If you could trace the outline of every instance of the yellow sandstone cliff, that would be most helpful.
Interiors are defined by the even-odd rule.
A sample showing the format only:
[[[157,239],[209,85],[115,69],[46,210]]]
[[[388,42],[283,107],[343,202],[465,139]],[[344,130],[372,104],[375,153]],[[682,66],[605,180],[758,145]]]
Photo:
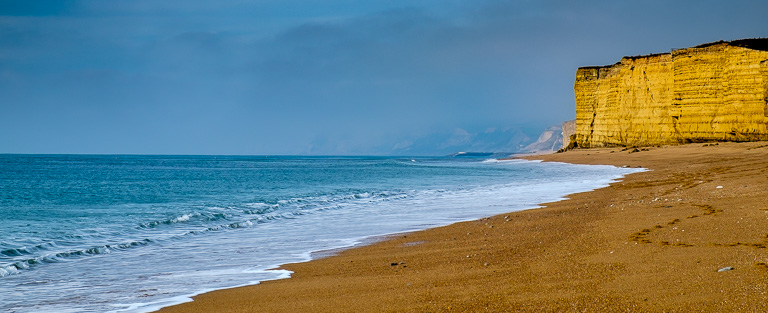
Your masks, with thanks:
[[[642,146],[712,141],[747,141],[768,140],[768,38],[711,43],[661,54],[622,58],[620,62],[610,66],[598,67],[584,67],[577,70],[574,89],[576,101],[576,131],[572,138],[575,146],[582,147],[625,146]]]

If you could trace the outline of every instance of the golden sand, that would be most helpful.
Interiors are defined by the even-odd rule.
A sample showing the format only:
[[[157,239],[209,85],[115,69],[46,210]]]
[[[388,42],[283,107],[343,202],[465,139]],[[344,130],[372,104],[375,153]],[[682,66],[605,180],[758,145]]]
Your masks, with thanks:
[[[569,200],[545,204],[543,208],[506,214],[393,237],[378,243],[344,251],[334,256],[282,267],[295,272],[290,279],[266,282],[259,285],[217,291],[196,296],[193,302],[166,308],[160,312],[552,312],[768,312],[768,142],[695,144],[637,150],[607,149],[576,150],[558,154],[530,157],[547,161],[641,167],[653,170],[630,175],[606,188],[569,196]]]

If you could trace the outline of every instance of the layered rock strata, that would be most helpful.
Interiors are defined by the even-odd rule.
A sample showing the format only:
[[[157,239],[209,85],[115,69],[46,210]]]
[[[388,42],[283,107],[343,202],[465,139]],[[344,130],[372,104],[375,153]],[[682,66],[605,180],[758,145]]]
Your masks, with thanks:
[[[576,101],[576,130],[573,140],[577,147],[642,146],[714,141],[749,141],[768,140],[768,39],[746,39],[736,41],[711,43],[690,48],[675,50],[669,53],[623,58],[614,65],[599,67],[584,67],[577,70],[574,88]]]

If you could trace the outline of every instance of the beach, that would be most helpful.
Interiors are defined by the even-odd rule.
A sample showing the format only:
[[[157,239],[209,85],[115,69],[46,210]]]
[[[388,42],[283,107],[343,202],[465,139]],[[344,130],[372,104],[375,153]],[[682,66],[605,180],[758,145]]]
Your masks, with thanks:
[[[371,243],[389,235],[408,233],[537,207],[539,203],[559,201],[569,194],[599,189],[624,176],[644,169],[514,160],[502,161],[485,157],[373,157],[164,156],[10,155],[0,157],[0,188],[6,192],[0,211],[4,219],[0,234],[0,291],[0,310],[20,313],[105,312],[142,313],[184,302],[196,294],[288,277],[289,272],[269,270],[280,265],[305,262],[333,252]],[[31,195],[28,186],[38,186]]]
[[[606,188],[570,195],[568,200],[542,204],[542,208],[517,212],[410,233],[390,236],[381,241],[303,263],[287,264],[280,267],[293,272],[290,279],[269,281],[256,285],[216,291],[199,295],[191,302],[165,308],[159,312],[568,312],[768,312],[768,142],[696,144],[631,149],[617,148],[573,150],[564,153],[525,157],[545,161],[647,168],[651,171],[632,174]]]

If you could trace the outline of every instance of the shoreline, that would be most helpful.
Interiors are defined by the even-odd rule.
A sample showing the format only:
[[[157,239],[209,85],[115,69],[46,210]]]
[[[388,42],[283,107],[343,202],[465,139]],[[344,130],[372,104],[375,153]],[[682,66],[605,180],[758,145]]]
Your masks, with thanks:
[[[523,157],[536,160],[649,168],[653,171],[631,174],[605,188],[570,195],[567,200],[544,204],[538,209],[521,211],[409,233],[393,235],[386,240],[369,245],[352,247],[332,256],[279,267],[293,272],[291,279],[269,281],[256,285],[216,291],[195,296],[194,301],[164,308],[158,312],[204,312],[214,310],[237,312],[272,311],[461,311],[496,310],[538,311],[609,310],[671,311],[762,310],[767,307],[768,285],[764,280],[767,270],[768,218],[755,201],[768,195],[765,179],[756,179],[767,167],[760,162],[768,155],[768,149],[764,143],[724,143],[717,146],[690,145],[655,148],[632,153],[618,149],[594,149]],[[734,200],[742,205],[741,210],[726,210],[717,195],[697,190],[714,182],[707,175],[727,176],[729,182],[743,181],[746,187],[733,189],[750,196]],[[733,215],[750,223],[749,229],[738,232],[725,228],[731,220],[720,217]],[[731,178],[728,166],[740,169],[741,176]],[[712,186],[715,192],[733,188]],[[716,272],[724,267],[735,267],[732,271]],[[738,281],[728,280],[732,276],[738,276]],[[668,198],[658,200],[663,192]],[[681,198],[669,200],[672,194]]]
[[[164,308],[171,307],[190,302],[199,295],[224,290],[259,285],[266,282],[291,278],[294,271],[285,269],[284,266],[312,262],[317,260],[335,256],[348,250],[372,245],[395,238],[399,236],[404,236],[434,228],[444,227],[459,223],[475,221],[492,216],[541,208],[540,202],[525,202],[526,204],[518,204],[507,209],[515,209],[511,211],[499,211],[483,213],[442,222],[432,222],[418,227],[391,232],[345,239],[346,244],[333,247],[310,251],[301,253],[300,260],[263,267],[257,272],[270,273],[277,273],[273,278],[258,280],[239,285],[221,288],[204,290],[149,303],[139,303],[133,306],[126,306],[142,312],[157,312]],[[558,192],[552,193],[545,202],[566,200],[567,196],[575,192],[587,192],[605,187],[614,182],[635,171],[628,173],[614,173],[613,177],[602,177],[598,178],[590,177],[576,188],[566,188],[574,191]],[[487,163],[491,161],[493,163],[542,163],[541,160],[527,160],[517,156],[501,159],[489,159],[482,162]],[[561,162],[556,162],[567,167],[574,165]],[[526,154],[523,156],[531,156],[535,154]],[[416,245],[421,243],[410,243]],[[124,310],[117,310],[116,313]]]

